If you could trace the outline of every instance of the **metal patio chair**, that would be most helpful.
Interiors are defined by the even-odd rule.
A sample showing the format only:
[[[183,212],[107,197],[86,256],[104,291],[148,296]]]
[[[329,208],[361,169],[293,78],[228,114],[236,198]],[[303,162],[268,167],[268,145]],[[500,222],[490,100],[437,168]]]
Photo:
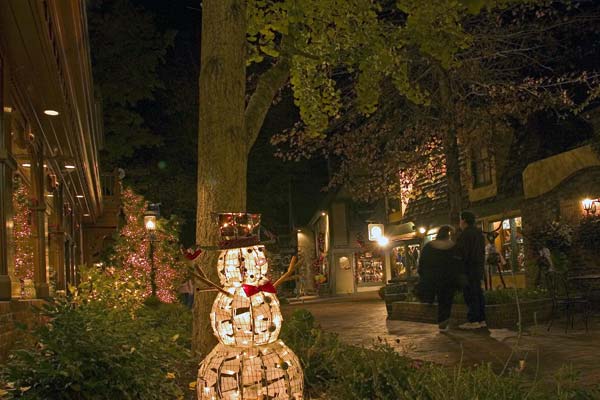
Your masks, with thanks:
[[[585,324],[586,332],[589,332],[589,319],[591,312],[591,305],[588,296],[574,293],[569,287],[568,282],[566,278],[566,274],[554,271],[547,271],[545,275],[546,286],[551,297],[552,303],[552,309],[547,331],[551,331],[550,330],[556,317],[564,314],[566,318],[565,333],[567,333],[569,326],[574,329],[574,323],[575,315],[581,313]]]

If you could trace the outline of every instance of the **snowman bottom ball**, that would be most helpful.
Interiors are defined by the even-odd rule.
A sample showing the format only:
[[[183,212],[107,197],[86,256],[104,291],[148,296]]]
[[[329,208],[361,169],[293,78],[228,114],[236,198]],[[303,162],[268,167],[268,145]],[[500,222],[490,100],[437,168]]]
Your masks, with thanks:
[[[247,348],[235,347],[218,344],[202,362],[199,369],[197,387],[198,399],[215,400],[265,400],[269,399],[292,400],[302,399],[303,387],[303,374],[298,358],[281,340],[267,345]]]

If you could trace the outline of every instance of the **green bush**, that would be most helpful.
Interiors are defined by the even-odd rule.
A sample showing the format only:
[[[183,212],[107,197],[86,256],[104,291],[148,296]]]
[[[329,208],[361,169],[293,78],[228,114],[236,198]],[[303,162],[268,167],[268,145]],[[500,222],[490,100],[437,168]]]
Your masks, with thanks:
[[[7,398],[32,399],[175,399],[183,395],[195,369],[189,349],[189,342],[180,338],[189,336],[190,326],[186,325],[185,308],[177,305],[160,305],[156,307],[142,307],[134,313],[124,308],[106,308],[102,302],[88,302],[80,304],[65,300],[48,305],[41,311],[51,322],[35,331],[37,344],[34,348],[15,351],[1,372],[1,381],[6,383]]]

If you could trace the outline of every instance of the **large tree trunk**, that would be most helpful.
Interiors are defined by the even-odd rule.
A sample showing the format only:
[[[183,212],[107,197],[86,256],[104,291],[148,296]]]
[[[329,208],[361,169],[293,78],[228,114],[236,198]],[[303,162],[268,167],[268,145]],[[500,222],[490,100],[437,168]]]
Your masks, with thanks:
[[[462,190],[460,169],[459,152],[456,130],[452,127],[450,127],[445,134],[444,143],[444,147],[446,162],[446,168],[447,190],[449,209],[449,220],[451,224],[458,226],[460,218],[459,216],[462,208]]]
[[[215,245],[217,241],[217,230],[212,213],[222,211],[244,211],[246,206],[246,175],[248,148],[244,119],[245,105],[245,49],[246,17],[244,0],[204,0],[202,15],[201,61],[199,87],[199,122],[196,242],[201,245]],[[215,296],[215,292],[196,292],[192,344],[192,349],[198,356],[205,356],[216,343],[210,325],[209,315]],[[218,282],[216,267],[217,251],[208,251],[200,256],[199,264],[211,280]]]
[[[453,102],[449,80],[447,73],[441,66],[436,69],[436,75],[439,81],[439,93],[441,106],[444,111],[447,127],[444,133],[443,143],[446,163],[447,192],[449,211],[449,223],[459,226],[460,214],[462,207],[462,189],[460,167],[460,160],[456,124],[453,109]]]

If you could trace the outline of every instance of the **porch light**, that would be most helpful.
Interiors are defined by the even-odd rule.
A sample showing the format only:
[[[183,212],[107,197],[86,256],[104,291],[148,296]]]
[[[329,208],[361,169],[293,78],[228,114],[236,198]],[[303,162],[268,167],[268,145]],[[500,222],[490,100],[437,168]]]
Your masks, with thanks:
[[[595,214],[597,210],[596,203],[598,201],[587,198],[583,200],[582,201],[583,209],[586,211],[587,215],[594,214]]]
[[[26,168],[32,167],[31,166],[31,164],[29,163],[22,163],[21,165]]]
[[[76,166],[71,164],[68,164],[64,165],[64,168],[68,170],[72,170],[76,168]]]
[[[77,198],[84,198],[84,195],[76,195]]]
[[[49,116],[58,116],[60,113],[58,111],[50,109],[47,109],[43,111],[44,113],[45,114]]]
[[[418,231],[420,234],[425,234],[427,230],[425,227],[420,227],[419,226]]]

